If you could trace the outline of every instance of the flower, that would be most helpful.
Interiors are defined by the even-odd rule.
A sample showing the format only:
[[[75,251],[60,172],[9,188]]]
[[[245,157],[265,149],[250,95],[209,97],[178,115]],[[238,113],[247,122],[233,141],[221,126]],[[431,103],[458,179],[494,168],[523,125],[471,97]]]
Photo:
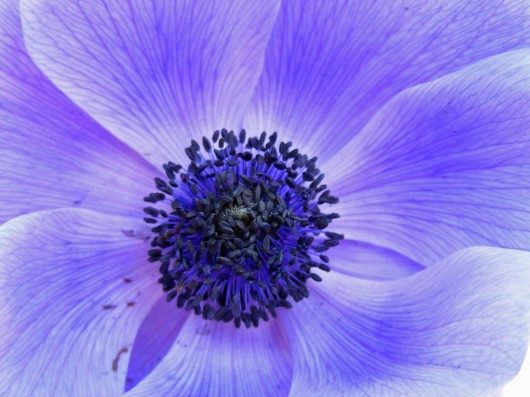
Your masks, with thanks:
[[[447,396],[483,396],[494,392],[518,372],[527,344],[530,217],[530,28],[527,4],[515,1],[285,1],[92,1],[4,0],[0,6],[0,201],[0,290],[3,298],[0,310],[0,395],[12,396],[132,396]],[[278,172],[265,180],[270,197],[262,200],[255,180],[228,188],[229,200],[221,204],[222,190],[207,182],[198,187],[214,195],[206,204],[188,183],[211,153],[201,139],[224,127],[238,131],[243,127],[259,147],[260,131],[276,132],[284,150],[249,148],[234,142],[235,155],[220,152],[214,175],[230,161],[256,162],[256,153],[275,158]],[[235,279],[246,303],[287,301],[276,315],[248,329],[212,319],[223,306],[208,285]],[[246,270],[256,273],[258,264],[271,267],[270,280],[257,287],[229,261],[220,268],[228,278],[209,280],[201,245],[213,240],[212,257],[232,253],[240,238],[246,245],[251,237],[269,263],[245,249]],[[142,200],[153,188],[154,177],[158,189],[178,196],[142,213]],[[280,178],[296,161],[309,172],[302,191]],[[244,324],[253,326],[255,311],[238,302],[218,319],[236,322],[238,307]],[[170,273],[162,258],[167,255],[176,267],[189,260],[202,284],[192,287],[184,271]],[[334,196],[307,186],[320,176],[310,158],[316,156]],[[237,187],[250,189],[250,203],[239,203],[233,195]],[[318,259],[316,247],[328,240],[340,244]],[[181,305],[198,311],[200,316],[166,301],[185,290]],[[274,214],[277,225],[259,225],[245,236],[245,229]],[[177,252],[179,232],[193,245],[181,254]],[[194,205],[213,217],[207,224],[191,209]],[[317,215],[333,230],[324,241]],[[185,165],[183,180],[174,179],[178,164]],[[329,203],[341,217],[326,218]],[[299,289],[287,288],[290,277],[297,277]],[[286,232],[288,227],[303,237],[300,243]],[[222,297],[241,296],[223,286]],[[303,258],[288,268],[287,255]],[[237,137],[226,131],[222,138],[229,143]],[[242,225],[223,233],[237,219]],[[275,204],[256,212],[261,202]],[[296,199],[283,203],[289,191]],[[205,304],[218,304],[214,313]],[[196,292],[204,284],[208,294]],[[270,243],[281,244],[269,252]]]

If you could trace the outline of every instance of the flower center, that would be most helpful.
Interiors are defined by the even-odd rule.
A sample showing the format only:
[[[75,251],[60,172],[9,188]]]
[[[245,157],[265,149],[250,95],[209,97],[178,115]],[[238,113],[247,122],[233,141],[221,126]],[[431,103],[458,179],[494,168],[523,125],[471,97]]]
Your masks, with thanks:
[[[150,262],[160,262],[161,284],[169,302],[175,299],[178,307],[191,310],[209,320],[232,322],[239,328],[242,322],[246,327],[258,326],[260,319],[265,321],[277,316],[277,308],[290,308],[292,304],[310,296],[306,283],[311,279],[319,282],[323,279],[312,270],[330,271],[328,256],[321,254],[329,248],[338,245],[343,236],[332,232],[322,232],[339,214],[322,212],[321,205],[339,202],[322,183],[324,176],[316,166],[317,157],[309,158],[291,147],[291,142],[282,142],[276,147],[277,133],[247,139],[244,129],[238,135],[224,129],[213,133],[212,141],[202,138],[203,150],[195,140],[184,150],[191,161],[187,169],[172,162],[163,165],[168,179],[155,178],[157,191],[144,198],[145,202],[162,204],[165,208],[145,207],[144,212],[149,216],[143,219],[149,224],[156,225],[152,229],[154,234],[148,254]]]

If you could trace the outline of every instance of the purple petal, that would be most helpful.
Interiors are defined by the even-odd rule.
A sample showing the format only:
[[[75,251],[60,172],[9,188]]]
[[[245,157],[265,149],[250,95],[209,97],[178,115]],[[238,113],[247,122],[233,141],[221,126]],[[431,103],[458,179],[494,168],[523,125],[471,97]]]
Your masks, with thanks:
[[[18,215],[38,210],[62,207],[79,206],[110,213],[125,214],[136,212],[141,208],[141,198],[152,185],[153,169],[136,154],[103,129],[78,108],[46,79],[34,65],[25,51],[18,12],[18,2],[10,1],[0,4],[0,175],[0,202],[10,204],[0,206],[0,224]]]
[[[498,0],[415,1],[402,0],[390,1],[294,1],[284,1],[266,53],[264,68],[246,125],[255,130],[277,130],[304,145],[307,152],[321,156],[325,161],[351,139],[385,102],[405,88],[434,79],[489,56],[528,45],[530,41],[530,28],[528,6],[525,2]]]
[[[279,327],[279,322],[271,321],[251,330],[237,329],[231,324],[207,321],[196,315],[190,315],[171,350],[151,374],[125,395],[130,396],[172,395],[187,396],[216,396],[223,397],[236,396],[247,397],[287,395],[291,379],[291,360],[283,331]]]
[[[175,304],[168,303],[165,295],[155,304],[140,326],[131,351],[131,356],[127,373],[125,389],[127,391],[135,386],[157,366],[171,348],[190,313],[190,312],[177,308]]]
[[[74,0],[57,1],[37,0],[24,0],[21,7],[23,16],[26,44],[34,60],[49,78],[88,113],[118,137],[158,166],[170,159],[185,160],[184,146],[188,145],[190,138],[212,133],[214,129],[225,127],[235,128],[239,125],[241,113],[249,100],[260,72],[265,48],[278,8],[277,2],[235,2],[203,0],[188,2],[134,0],[129,2],[98,0],[80,3]]]
[[[436,81],[407,90],[387,104],[355,138],[330,161],[330,181],[341,201],[335,210],[341,214],[335,226],[351,238],[390,248],[426,266],[461,248],[477,245],[487,245],[530,250],[530,50],[519,50],[494,57]]]
[[[425,268],[409,258],[389,249],[363,242],[345,239],[341,242],[339,247],[326,252],[330,259],[330,266],[333,271],[337,271],[341,273],[359,278],[375,280],[389,280],[409,276]]]
[[[528,349],[526,355],[519,372],[502,390],[503,394],[499,393],[498,397],[525,397],[525,395],[528,390],[528,382],[530,378],[530,352]]]
[[[130,352],[134,338],[141,322],[160,294],[156,282],[157,276],[145,259],[148,242],[144,237],[144,228],[128,218],[105,215],[82,209],[62,209],[45,212],[39,212],[19,217],[4,224],[0,229],[0,292],[2,299],[0,310],[1,331],[0,335],[0,394],[12,396],[118,396],[123,391]]]
[[[487,392],[496,390],[516,374],[523,359],[527,343],[528,315],[530,308],[530,294],[528,290],[530,279],[530,254],[525,252],[483,247],[474,247],[456,253],[433,266],[410,277],[384,282],[358,280],[331,272],[311,297],[285,313],[286,329],[293,348],[294,369],[291,395],[418,396],[485,396]]]

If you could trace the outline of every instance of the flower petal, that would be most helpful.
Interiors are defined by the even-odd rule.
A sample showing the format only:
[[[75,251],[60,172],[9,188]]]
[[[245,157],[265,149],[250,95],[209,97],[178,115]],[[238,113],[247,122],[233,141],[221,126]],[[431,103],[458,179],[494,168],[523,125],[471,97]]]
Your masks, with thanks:
[[[293,346],[294,373],[291,395],[408,396],[485,396],[487,392],[495,391],[517,373],[525,353],[530,306],[530,253],[496,248],[474,247],[457,252],[434,266],[409,277],[385,282],[358,280],[332,272],[310,298],[301,302],[285,314],[285,318],[289,341]]]
[[[502,390],[497,397],[525,397],[525,395],[529,389],[530,371],[530,349],[527,349],[526,355],[519,372]]]
[[[157,298],[157,276],[145,259],[149,245],[142,226],[128,218],[103,215],[84,209],[62,209],[46,212],[39,212],[19,217],[4,224],[0,229],[0,295],[2,302],[0,309],[0,394],[6,396],[84,396],[91,395],[118,396],[123,392],[130,350],[139,325]]]
[[[168,352],[175,341],[190,312],[177,308],[174,304],[168,303],[165,295],[154,305],[142,323],[135,338],[131,353],[126,380],[125,391],[127,391],[135,386],[151,372],[160,362]]]
[[[80,206],[108,213],[128,214],[141,211],[141,198],[153,184],[152,179],[155,172],[152,167],[126,146],[104,130],[60,92],[37,68],[26,54],[23,41],[17,1],[10,0],[0,4],[0,172],[0,202],[5,203],[0,208],[0,224],[13,217],[33,211],[62,207]]]
[[[293,0],[283,2],[266,54],[264,68],[246,125],[255,130],[277,130],[295,140],[296,144],[305,144],[305,150],[326,160],[351,139],[384,103],[405,88],[434,79],[492,55],[530,45],[530,16],[528,3],[519,1],[492,0],[413,1],[406,0],[380,1],[311,1]]]
[[[277,12],[278,2],[249,2],[200,0],[191,2],[177,1],[148,2],[141,0],[122,2],[99,0],[81,3],[75,0],[56,1],[50,0],[22,0],[26,44],[34,60],[50,79],[88,113],[114,134],[158,166],[170,159],[185,160],[183,149],[190,138],[212,133],[214,129],[239,125],[241,112],[246,106],[260,73],[264,50]]]
[[[359,278],[377,280],[389,280],[409,276],[425,268],[409,258],[389,249],[363,242],[346,239],[342,241],[338,247],[325,252],[330,259],[330,266],[333,271],[337,271],[341,273]]]
[[[246,397],[287,395],[291,379],[291,360],[283,332],[276,321],[265,323],[254,329],[237,329],[231,324],[207,321],[196,315],[190,315],[171,350],[151,374],[125,395],[129,396],[174,395],[191,396],[214,396],[224,397],[238,396]]]
[[[530,250],[530,50],[519,50],[493,57],[449,76],[405,91],[388,103],[350,143],[330,161],[330,183],[341,200],[336,209],[341,216],[334,225],[351,238],[390,248],[426,266],[461,248],[478,245]]]

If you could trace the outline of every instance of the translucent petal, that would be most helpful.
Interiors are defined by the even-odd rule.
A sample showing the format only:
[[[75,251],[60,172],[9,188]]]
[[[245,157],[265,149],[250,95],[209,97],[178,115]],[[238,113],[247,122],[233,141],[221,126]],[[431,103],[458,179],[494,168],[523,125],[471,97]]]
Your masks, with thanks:
[[[478,245],[530,250],[530,50],[519,50],[493,57],[441,79],[404,91],[381,109],[366,127],[330,161],[329,183],[342,201],[333,209],[342,215],[333,226],[351,238],[389,248],[427,266],[461,248]]]
[[[62,209],[29,214],[7,222],[0,229],[0,295],[2,302],[0,309],[0,394],[4,396],[116,396],[123,391],[131,347],[140,324],[161,292],[156,284],[156,270],[144,258],[149,247],[144,228],[128,218],[103,215],[88,210],[74,209]]]
[[[238,128],[241,114],[251,96],[260,72],[265,48],[278,8],[278,2],[235,2],[218,0],[182,1],[127,1],[92,0],[88,2],[65,0],[60,2],[44,0],[23,0],[21,7],[24,20],[25,42],[34,61],[54,83],[82,108],[115,135],[158,166],[170,159],[180,161],[186,159],[183,149],[192,137],[196,138],[224,127]]]
[[[293,351],[294,368],[291,396],[318,396],[474,396],[481,397],[497,390],[517,373],[523,359],[527,345],[530,305],[530,253],[496,248],[476,247],[460,251],[444,259],[434,266],[408,277],[393,281],[365,281],[331,272],[307,300],[302,301],[282,316]]]

